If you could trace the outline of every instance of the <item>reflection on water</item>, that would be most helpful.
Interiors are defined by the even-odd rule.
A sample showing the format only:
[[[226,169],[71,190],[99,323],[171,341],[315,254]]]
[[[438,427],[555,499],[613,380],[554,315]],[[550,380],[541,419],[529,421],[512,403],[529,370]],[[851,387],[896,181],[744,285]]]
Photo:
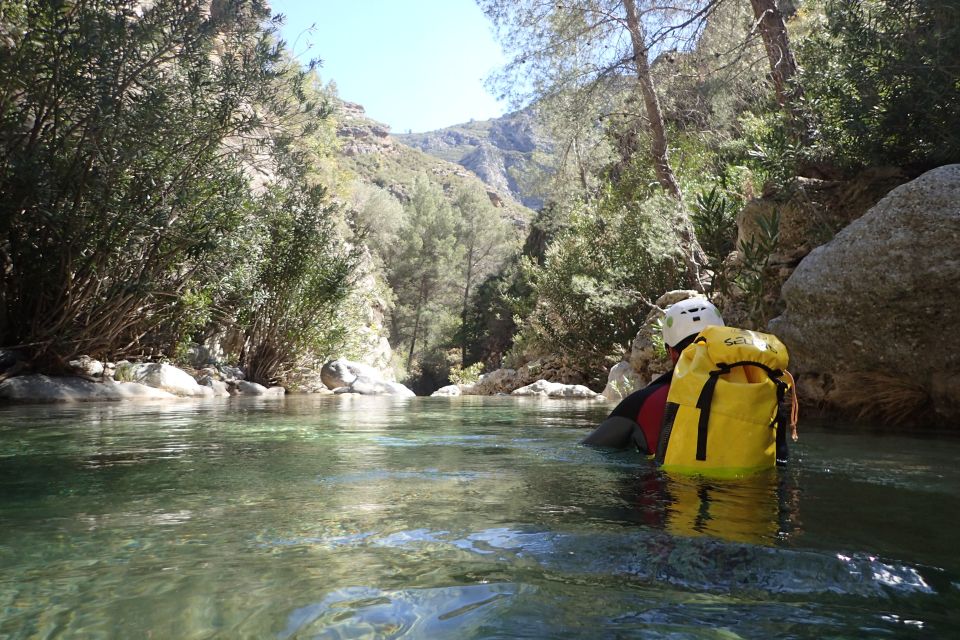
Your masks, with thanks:
[[[957,440],[859,434],[834,425],[809,426],[789,468],[735,482],[666,475],[633,453],[607,452],[576,445],[607,408],[583,403],[502,398],[402,399],[340,396],[148,404],[0,408],[0,637],[275,637],[279,638],[698,637],[951,637],[960,633],[960,554],[954,541],[960,510]]]

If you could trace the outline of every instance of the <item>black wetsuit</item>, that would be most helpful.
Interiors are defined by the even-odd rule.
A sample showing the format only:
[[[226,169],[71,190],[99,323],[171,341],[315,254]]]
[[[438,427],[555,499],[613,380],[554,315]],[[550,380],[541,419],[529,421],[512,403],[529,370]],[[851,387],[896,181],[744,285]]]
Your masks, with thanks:
[[[642,454],[649,455],[656,453],[663,413],[673,370],[655,379],[648,385],[624,398],[598,427],[581,442],[585,444],[623,449],[634,445]]]

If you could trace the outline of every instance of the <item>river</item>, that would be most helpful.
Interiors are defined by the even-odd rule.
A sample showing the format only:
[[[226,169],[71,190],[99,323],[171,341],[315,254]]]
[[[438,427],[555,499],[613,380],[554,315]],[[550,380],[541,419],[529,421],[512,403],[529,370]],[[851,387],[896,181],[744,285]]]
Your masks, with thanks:
[[[601,451],[576,444],[610,408],[602,404],[505,398],[289,397],[281,400],[233,399],[207,402],[0,407],[0,638],[761,638],[960,637],[960,439],[949,434],[905,434],[804,421],[788,468],[746,480],[721,482],[664,475],[636,453]]]

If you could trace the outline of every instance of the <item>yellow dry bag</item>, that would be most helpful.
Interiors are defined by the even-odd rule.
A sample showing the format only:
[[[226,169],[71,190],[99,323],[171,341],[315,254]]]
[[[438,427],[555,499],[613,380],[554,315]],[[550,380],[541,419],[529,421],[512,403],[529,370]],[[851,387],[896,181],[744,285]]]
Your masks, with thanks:
[[[666,470],[718,477],[734,477],[773,467],[786,459],[786,423],[778,410],[793,380],[786,371],[788,356],[785,346],[773,335],[723,326],[708,326],[682,353],[674,369],[655,460]]]

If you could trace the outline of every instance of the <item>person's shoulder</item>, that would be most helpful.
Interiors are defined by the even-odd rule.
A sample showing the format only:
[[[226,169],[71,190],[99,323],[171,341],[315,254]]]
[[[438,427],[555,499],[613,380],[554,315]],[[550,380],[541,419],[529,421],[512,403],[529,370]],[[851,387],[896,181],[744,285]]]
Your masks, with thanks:
[[[634,419],[643,405],[650,396],[659,390],[669,385],[672,375],[672,371],[660,376],[652,381],[646,386],[634,392],[623,398],[610,414],[611,417],[616,416],[622,416]]]

